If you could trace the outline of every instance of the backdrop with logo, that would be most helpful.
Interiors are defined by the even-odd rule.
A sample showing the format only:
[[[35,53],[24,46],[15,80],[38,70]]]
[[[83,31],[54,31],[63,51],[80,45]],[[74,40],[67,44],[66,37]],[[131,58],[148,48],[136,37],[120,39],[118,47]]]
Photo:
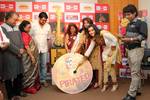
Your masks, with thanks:
[[[7,2],[5,1],[0,3],[0,23],[4,22],[3,21],[3,18],[6,12],[10,11],[14,11],[18,12],[20,16],[19,21],[21,21],[25,19],[31,21],[37,20],[39,12],[43,12],[41,11],[47,12],[47,13],[49,16],[49,21],[53,30],[55,30],[55,27],[57,23],[58,16],[60,16],[61,28],[62,28],[61,31],[65,31],[63,30],[67,27],[68,23],[72,22],[76,24],[80,28],[82,25],[81,20],[86,17],[90,17],[95,23],[99,28],[104,28],[102,29],[108,30],[110,29],[109,20],[109,6],[106,4],[89,3],[85,3],[61,2]]]

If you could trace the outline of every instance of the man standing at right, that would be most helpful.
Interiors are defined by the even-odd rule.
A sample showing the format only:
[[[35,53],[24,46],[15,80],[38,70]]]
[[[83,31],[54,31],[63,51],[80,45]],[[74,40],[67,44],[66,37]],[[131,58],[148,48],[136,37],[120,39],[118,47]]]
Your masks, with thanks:
[[[141,41],[147,38],[147,24],[143,21],[142,21],[137,18],[138,14],[137,8],[134,5],[130,4],[123,8],[123,13],[124,15],[130,22],[127,27],[126,31],[126,35],[122,38],[122,40],[124,43],[127,49],[128,58],[129,66],[131,70],[131,83],[127,94],[126,97],[123,98],[123,100],[136,100],[136,96],[141,95],[141,93],[139,91],[141,83],[141,72],[140,74],[141,69],[141,65],[142,59],[144,55],[144,48],[141,47]]]

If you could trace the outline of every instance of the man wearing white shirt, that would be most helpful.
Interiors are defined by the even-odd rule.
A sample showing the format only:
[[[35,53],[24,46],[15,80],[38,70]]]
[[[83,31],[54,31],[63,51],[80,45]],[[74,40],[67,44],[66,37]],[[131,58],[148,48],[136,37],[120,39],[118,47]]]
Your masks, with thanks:
[[[47,71],[46,67],[48,52],[48,44],[49,36],[51,32],[51,29],[49,24],[47,23],[46,23],[48,18],[47,14],[45,12],[41,12],[39,15],[39,20],[33,23],[32,26],[31,32],[30,32],[32,37],[33,37],[34,40],[37,45],[39,52],[39,56],[40,72],[40,81],[46,88],[48,85],[46,81]]]
[[[2,49],[7,48],[9,44],[9,40],[3,32],[1,26],[0,27],[0,48]]]

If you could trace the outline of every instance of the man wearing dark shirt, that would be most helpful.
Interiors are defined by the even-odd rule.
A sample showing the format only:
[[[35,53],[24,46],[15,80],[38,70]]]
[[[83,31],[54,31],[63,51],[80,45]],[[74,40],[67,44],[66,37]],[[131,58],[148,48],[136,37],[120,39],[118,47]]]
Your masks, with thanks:
[[[124,15],[130,22],[127,27],[126,32],[126,33],[125,37],[122,38],[122,42],[123,41],[125,45],[128,50],[127,50],[129,66],[131,70],[131,83],[127,94],[125,98],[122,99],[125,100],[136,100],[136,96],[140,94],[142,94],[137,90],[139,90],[141,83],[141,76],[140,72],[141,68],[141,63],[144,53],[144,48],[141,47],[141,41],[147,38],[147,24],[145,22],[138,19],[137,20],[138,13],[137,8],[133,5],[130,4],[123,8],[123,13]]]
[[[22,80],[23,68],[21,56],[24,52],[24,48],[23,43],[21,37],[20,31],[18,29],[16,25],[19,15],[15,12],[7,12],[6,16],[5,17],[5,23],[3,23],[1,27],[3,32],[9,40],[10,42],[8,48],[6,48],[3,52],[3,62],[2,62],[4,66],[2,66],[2,75],[5,82],[6,91],[7,91],[8,100],[20,100],[20,96],[24,96],[26,95],[22,94]]]

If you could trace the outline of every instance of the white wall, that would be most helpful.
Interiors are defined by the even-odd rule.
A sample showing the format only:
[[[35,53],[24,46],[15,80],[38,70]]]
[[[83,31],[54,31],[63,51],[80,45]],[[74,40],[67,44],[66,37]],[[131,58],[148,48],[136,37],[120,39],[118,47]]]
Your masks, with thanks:
[[[150,0],[139,0],[138,5],[139,3],[139,10],[146,9],[148,10],[148,15],[147,19],[148,25],[148,39],[147,44],[148,42],[148,46],[150,49]]]

